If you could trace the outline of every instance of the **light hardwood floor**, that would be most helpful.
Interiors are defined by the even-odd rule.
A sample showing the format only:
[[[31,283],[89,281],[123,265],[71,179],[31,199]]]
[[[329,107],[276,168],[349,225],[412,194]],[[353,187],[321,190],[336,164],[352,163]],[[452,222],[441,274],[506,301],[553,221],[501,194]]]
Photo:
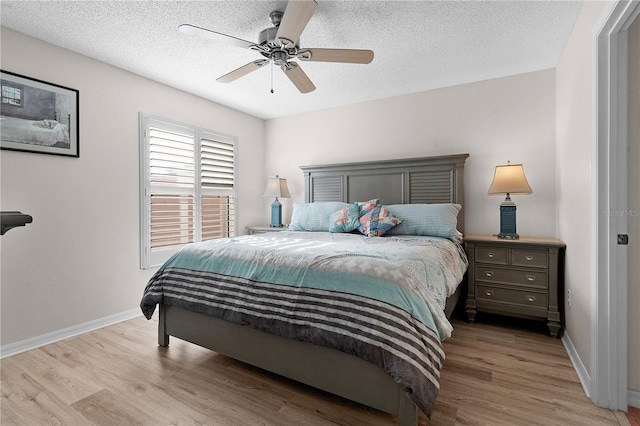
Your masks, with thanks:
[[[395,423],[393,417],[263,371],[172,337],[169,348],[158,347],[156,343],[157,321],[139,318],[5,359],[0,362],[2,399],[0,408],[2,425],[160,425],[179,424],[248,425],[387,425]],[[585,396],[560,340],[549,337],[543,328],[528,329],[491,323],[492,319],[479,317],[474,325],[454,319],[454,336],[445,342],[446,360],[442,373],[440,394],[431,421],[421,415],[420,425],[628,425],[624,413],[616,413],[596,407]]]

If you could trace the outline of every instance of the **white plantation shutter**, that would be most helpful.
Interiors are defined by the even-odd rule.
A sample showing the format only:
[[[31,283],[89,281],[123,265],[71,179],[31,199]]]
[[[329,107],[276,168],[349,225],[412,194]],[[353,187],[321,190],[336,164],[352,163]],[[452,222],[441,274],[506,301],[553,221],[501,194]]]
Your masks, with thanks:
[[[159,265],[167,259],[179,248],[188,243],[235,236],[235,139],[228,136],[151,117],[141,114],[141,264],[143,268]]]
[[[225,141],[213,139],[212,135],[205,134],[200,139],[200,184],[202,208],[201,212],[201,230],[202,240],[235,236],[234,204],[235,184],[234,171],[235,144]]]
[[[190,129],[164,125],[152,121],[147,130],[147,134],[149,150],[149,158],[150,222],[150,238],[148,251],[155,252],[167,250],[174,250],[180,246],[194,241],[195,232],[194,228],[195,224],[194,216],[195,210],[195,167],[194,134]]]
[[[207,138],[201,138],[201,186],[208,189],[225,190],[231,195],[234,187],[234,148],[233,144],[214,140]]]

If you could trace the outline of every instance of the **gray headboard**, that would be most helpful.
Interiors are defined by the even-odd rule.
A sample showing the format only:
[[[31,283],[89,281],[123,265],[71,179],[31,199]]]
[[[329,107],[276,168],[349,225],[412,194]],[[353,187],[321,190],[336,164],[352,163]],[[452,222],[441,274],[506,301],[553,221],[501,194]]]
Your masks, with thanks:
[[[458,216],[458,230],[464,233],[464,165],[469,153],[444,156],[338,164],[301,166],[305,176],[305,202],[341,201],[346,202],[364,201],[374,198],[380,198],[380,204],[455,203],[463,206]]]

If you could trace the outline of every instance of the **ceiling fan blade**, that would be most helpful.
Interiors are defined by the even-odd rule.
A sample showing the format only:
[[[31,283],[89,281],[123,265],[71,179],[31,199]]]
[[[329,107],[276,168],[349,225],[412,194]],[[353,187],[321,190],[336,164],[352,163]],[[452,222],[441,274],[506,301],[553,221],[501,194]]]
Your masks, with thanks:
[[[248,49],[256,44],[245,40],[213,31],[188,24],[183,24],[178,27],[179,31],[185,34],[219,42]]]
[[[315,0],[291,0],[288,4],[278,28],[276,38],[290,42],[293,44],[297,43],[303,31],[317,8],[317,4]]]
[[[231,82],[256,70],[264,66],[270,62],[266,59],[261,59],[249,63],[216,79],[216,81],[223,83],[227,83]]]
[[[302,93],[308,93],[316,89],[315,85],[312,82],[306,74],[298,64],[294,62],[289,62],[281,67],[285,74],[292,82],[298,89]]]
[[[374,52],[370,50],[342,49],[331,49],[316,48],[312,49],[306,49],[299,51],[297,55],[298,59],[305,61],[330,62],[366,64],[371,63],[374,57]]]

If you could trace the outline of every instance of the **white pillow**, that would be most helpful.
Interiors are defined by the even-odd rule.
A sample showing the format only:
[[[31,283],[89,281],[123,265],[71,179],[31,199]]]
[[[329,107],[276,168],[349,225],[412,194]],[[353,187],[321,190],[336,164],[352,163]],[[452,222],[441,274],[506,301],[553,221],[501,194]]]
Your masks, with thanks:
[[[329,217],[331,213],[351,205],[349,203],[339,202],[319,202],[317,203],[305,203],[307,204],[294,203],[291,222],[287,230],[294,231],[325,232],[329,232],[330,222]]]

